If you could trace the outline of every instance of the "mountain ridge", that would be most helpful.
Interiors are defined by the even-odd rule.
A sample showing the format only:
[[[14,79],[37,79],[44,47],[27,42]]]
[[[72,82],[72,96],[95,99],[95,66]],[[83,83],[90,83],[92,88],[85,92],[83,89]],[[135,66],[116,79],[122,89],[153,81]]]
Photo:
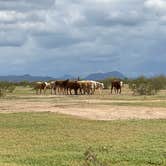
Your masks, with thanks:
[[[75,77],[67,74],[61,77],[53,78],[55,77],[45,76],[33,76],[29,74],[24,74],[26,75],[14,75],[0,76],[0,81],[6,81],[15,82],[28,81],[32,82],[39,81],[43,81],[56,80],[61,79],[59,80],[68,79],[72,79],[76,78],[76,79],[79,77]],[[117,71],[111,71],[113,72],[99,73],[94,73],[90,74],[83,79],[90,80],[103,80],[110,77],[114,77],[122,79],[126,77],[121,73]]]
[[[111,71],[113,72],[99,73],[93,73],[89,75],[86,77],[84,78],[87,80],[102,80],[106,79],[110,77],[116,77],[114,78],[124,79],[125,77],[121,72],[115,71]]]

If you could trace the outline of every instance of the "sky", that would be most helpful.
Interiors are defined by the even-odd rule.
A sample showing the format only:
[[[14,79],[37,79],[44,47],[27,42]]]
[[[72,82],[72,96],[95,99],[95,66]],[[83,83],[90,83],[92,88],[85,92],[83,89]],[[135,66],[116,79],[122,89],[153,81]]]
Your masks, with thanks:
[[[166,74],[166,0],[0,0],[0,75],[19,75],[26,74],[46,76],[61,76],[66,74],[70,74],[76,76],[84,76],[90,73],[102,72],[119,71],[128,76]]]

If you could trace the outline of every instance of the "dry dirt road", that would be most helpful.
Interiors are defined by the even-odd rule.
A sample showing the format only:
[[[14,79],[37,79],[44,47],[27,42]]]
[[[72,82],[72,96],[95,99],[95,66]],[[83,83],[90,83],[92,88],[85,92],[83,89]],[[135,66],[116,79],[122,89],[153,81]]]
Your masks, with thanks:
[[[57,113],[70,115],[85,119],[96,120],[115,120],[122,119],[120,120],[129,119],[166,119],[166,108],[155,107],[135,106],[121,106],[105,104],[102,104],[102,101],[94,100],[82,100],[79,104],[78,100],[77,102],[59,102],[61,103],[56,102],[40,101],[36,101],[23,99],[20,99],[16,100],[1,100],[0,103],[0,113],[4,113],[25,112],[53,112]]]

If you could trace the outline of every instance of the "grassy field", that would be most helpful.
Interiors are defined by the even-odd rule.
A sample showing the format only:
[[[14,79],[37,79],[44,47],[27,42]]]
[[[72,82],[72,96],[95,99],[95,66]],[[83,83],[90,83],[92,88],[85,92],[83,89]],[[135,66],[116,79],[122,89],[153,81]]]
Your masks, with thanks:
[[[131,166],[135,165],[144,166],[157,165],[166,166],[166,120],[125,120],[103,121],[80,119],[77,117],[48,112],[31,112],[25,113],[24,110],[33,109],[43,109],[43,107],[48,109],[57,109],[61,107],[70,111],[73,107],[81,109],[87,108],[100,109],[110,107],[128,106],[128,111],[134,107],[145,108],[147,107],[151,109],[153,107],[157,108],[162,107],[162,109],[166,108],[166,92],[162,91],[158,94],[154,96],[132,96],[131,92],[126,87],[121,95],[110,95],[110,91],[106,90],[101,95],[97,94],[92,96],[59,96],[41,95],[37,96],[30,88],[17,87],[13,94],[9,94],[4,99],[0,99],[0,111],[2,108],[4,113],[0,113],[0,166],[113,166]],[[14,113],[5,113],[5,111],[14,109]],[[16,113],[18,109],[23,110],[23,113]]]
[[[50,113],[15,113],[13,114],[0,114],[0,165],[3,166],[84,166],[89,165],[85,162],[89,155],[92,160],[93,165],[101,165],[102,162],[104,166],[120,165],[166,165],[166,120],[149,120],[112,121],[108,122],[102,121],[94,121],[82,120],[68,116]],[[85,156],[85,153],[90,146],[91,150]]]

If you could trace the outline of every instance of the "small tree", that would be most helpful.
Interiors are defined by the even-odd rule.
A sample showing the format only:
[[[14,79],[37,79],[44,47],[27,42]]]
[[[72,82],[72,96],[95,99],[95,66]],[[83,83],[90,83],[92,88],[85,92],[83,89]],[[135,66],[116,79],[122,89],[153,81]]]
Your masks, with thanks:
[[[0,97],[4,97],[8,91],[9,92],[12,93],[15,89],[15,85],[12,83],[4,81],[3,81],[1,82],[0,83]]]

